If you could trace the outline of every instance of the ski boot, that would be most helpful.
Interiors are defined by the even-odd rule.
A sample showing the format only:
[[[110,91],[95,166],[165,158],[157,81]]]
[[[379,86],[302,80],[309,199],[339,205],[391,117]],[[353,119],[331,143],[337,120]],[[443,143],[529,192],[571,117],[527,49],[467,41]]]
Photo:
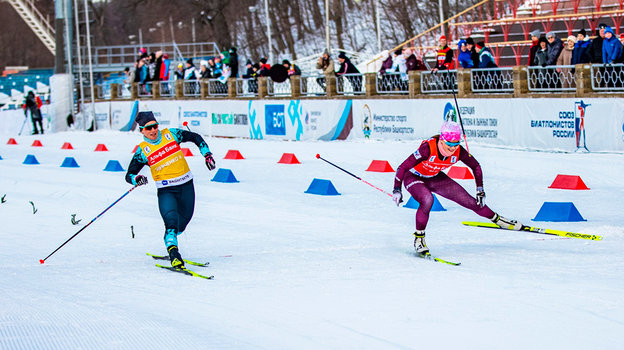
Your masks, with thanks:
[[[490,220],[497,225],[502,228],[511,230],[518,231],[522,230],[523,225],[519,222],[516,220],[511,220],[501,216],[497,214],[495,214],[495,216]]]
[[[175,268],[184,268],[184,262],[178,250],[178,246],[172,245],[167,248],[171,263],[171,266]]]
[[[416,253],[421,255],[425,255],[429,253],[429,250],[426,244],[425,239],[425,231],[423,230],[415,230],[417,231],[413,234],[415,235],[414,246]]]

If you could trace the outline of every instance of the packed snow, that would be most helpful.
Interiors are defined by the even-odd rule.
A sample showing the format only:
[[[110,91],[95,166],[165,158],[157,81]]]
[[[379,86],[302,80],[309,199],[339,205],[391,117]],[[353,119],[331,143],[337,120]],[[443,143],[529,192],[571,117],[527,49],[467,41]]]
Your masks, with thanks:
[[[9,135],[0,137],[0,217],[2,221],[0,253],[0,349],[508,349],[624,349],[624,247],[623,154],[553,153],[504,149],[471,143],[470,150],[483,166],[487,203],[500,214],[536,226],[602,235],[602,242],[463,226],[460,221],[485,219],[440,197],[445,212],[432,212],[427,230],[427,242],[433,254],[462,264],[457,267],[420,259],[413,255],[414,210],[396,206],[388,196],[316,158],[316,153],[391,193],[394,174],[365,172],[372,159],[388,160],[395,169],[420,144],[414,141],[350,141],[316,142],[206,138],[220,167],[231,169],[240,183],[215,183],[195,145],[185,144],[196,156],[187,158],[195,178],[196,201],[194,218],[179,239],[182,257],[211,264],[207,267],[190,267],[196,272],[216,276],[210,281],[159,269],[146,253],[166,254],[163,239],[164,227],[157,208],[156,189],[145,167],[150,183],[134,190],[41,265],[41,260],[132,187],[124,181],[125,172],[102,171],[109,160],[117,160],[127,169],[133,147],[143,138],[139,133],[100,131],[92,133],[75,132],[15,137],[19,145],[6,145]],[[587,222],[531,222],[545,201],[573,202]],[[579,175],[591,190],[579,191],[548,189],[557,174]],[[304,193],[313,178],[330,179],[341,196],[321,196]],[[294,153],[303,164],[277,164],[283,152]],[[240,150],[245,160],[223,160],[229,149]],[[59,167],[65,157],[74,157],[80,168]],[[474,180],[457,180],[471,193],[475,192]],[[40,165],[21,164],[29,153],[35,155]],[[109,152],[93,152],[99,143],[105,144]],[[75,150],[61,150],[63,142],[70,142]],[[38,138],[44,147],[30,146]],[[72,213],[80,223],[72,225]]]

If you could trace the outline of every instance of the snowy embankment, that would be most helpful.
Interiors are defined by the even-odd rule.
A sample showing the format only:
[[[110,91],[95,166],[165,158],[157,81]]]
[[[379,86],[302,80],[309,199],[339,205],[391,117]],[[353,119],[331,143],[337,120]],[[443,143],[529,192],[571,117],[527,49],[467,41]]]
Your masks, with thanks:
[[[208,268],[194,267],[196,271],[216,275],[212,281],[184,276],[156,268],[146,252],[164,254],[163,231],[153,183],[135,190],[40,266],[38,262],[130,188],[123,178],[125,173],[101,171],[109,160],[118,160],[126,168],[140,134],[101,131],[94,133],[62,133],[38,137],[44,147],[31,147],[34,136],[17,137],[18,145],[6,145],[9,135],[0,138],[0,195],[7,201],[1,204],[0,266],[0,349],[137,349],[160,348],[199,349],[464,349],[614,349],[624,347],[624,222],[623,155],[539,153],[497,149],[472,144],[470,149],[483,166],[488,205],[503,215],[529,223],[545,201],[573,202],[587,221],[575,223],[534,222],[537,226],[603,235],[602,242],[461,226],[460,221],[482,219],[442,198],[446,212],[432,212],[426,237],[433,254],[463,263],[458,268],[413,257],[414,209],[396,208],[388,197],[315,158],[317,153],[390,192],[394,174],[364,172],[372,159],[387,159],[394,168],[419,145],[415,142],[288,142],[233,139],[207,139],[219,167],[231,169],[241,183],[213,183],[201,157],[188,157],[195,179],[196,199],[195,216],[179,241],[183,257],[211,263]],[[585,192],[547,189],[557,174],[579,175],[591,189]],[[330,179],[342,195],[333,197],[304,194],[313,178]],[[295,153],[302,165],[276,164],[283,152]],[[239,149],[246,160],[223,160],[228,149]],[[59,168],[67,155],[75,158],[80,168]],[[41,165],[22,165],[27,154],[35,154]],[[107,145],[109,152],[93,152],[99,142]],[[473,194],[473,180],[459,180]],[[63,142],[71,142],[75,150],[60,150]],[[79,225],[71,225],[71,214],[82,220]],[[198,155],[194,145],[184,145]]]

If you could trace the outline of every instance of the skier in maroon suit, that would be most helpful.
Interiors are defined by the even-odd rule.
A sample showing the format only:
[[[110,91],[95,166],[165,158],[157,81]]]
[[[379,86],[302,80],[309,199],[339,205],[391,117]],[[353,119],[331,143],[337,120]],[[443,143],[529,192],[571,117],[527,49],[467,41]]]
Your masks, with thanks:
[[[482,171],[479,162],[460,145],[461,127],[455,122],[447,121],[442,126],[440,135],[436,135],[422,142],[419,148],[412,154],[398,167],[394,183],[393,199],[398,206],[402,199],[401,185],[403,184],[406,189],[420,205],[416,213],[416,228],[414,246],[417,253],[423,255],[428,254],[429,250],[425,242],[425,230],[434,200],[432,193],[436,193],[443,197],[453,201],[504,228],[516,230],[520,230],[522,226],[519,222],[502,217],[490,209],[484,202],[485,196]],[[460,161],[467,165],[473,172],[476,184],[476,198],[471,196],[463,187],[441,171]]]

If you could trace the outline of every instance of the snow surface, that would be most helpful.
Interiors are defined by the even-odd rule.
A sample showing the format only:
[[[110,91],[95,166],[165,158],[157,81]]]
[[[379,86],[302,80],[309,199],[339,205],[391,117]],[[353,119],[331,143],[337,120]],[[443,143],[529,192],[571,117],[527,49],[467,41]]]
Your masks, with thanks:
[[[427,244],[437,256],[463,263],[458,267],[417,259],[413,254],[414,209],[396,208],[387,196],[315,158],[316,153],[390,192],[394,174],[364,172],[373,159],[387,160],[395,167],[417,148],[419,142],[357,141],[333,142],[289,142],[207,138],[220,167],[231,169],[241,183],[215,183],[200,156],[187,158],[195,177],[196,203],[194,219],[179,240],[183,257],[211,263],[208,268],[194,267],[197,272],[216,275],[214,281],[198,279],[158,269],[145,252],[165,254],[154,183],[136,189],[41,265],[40,261],[131,187],[123,179],[125,173],[102,171],[109,159],[119,160],[126,169],[133,149],[142,137],[137,133],[102,131],[93,133],[71,132],[40,136],[44,148],[30,147],[36,136],[18,136],[18,146],[6,145],[9,135],[4,135],[0,149],[0,196],[7,195],[0,207],[0,261],[0,349],[454,349],[624,349],[624,212],[622,178],[624,163],[623,154],[541,153],[493,148],[472,143],[470,148],[484,168],[487,203],[500,214],[530,223],[544,201],[572,201],[588,221],[577,223],[532,223],[536,226],[603,235],[602,242],[461,226],[460,221],[482,219],[452,202],[440,199],[448,211],[432,213],[427,232]],[[591,191],[573,191],[547,189],[557,174],[580,175]],[[314,177],[331,180],[342,195],[333,197],[304,194]],[[301,165],[276,164],[283,152],[296,153]],[[228,149],[239,149],[246,160],[222,160]],[[59,168],[65,156],[74,156],[81,168]],[[27,154],[35,154],[41,165],[22,165]],[[475,191],[473,180],[459,180],[471,193]],[[110,152],[93,152],[99,142],[106,144]],[[65,141],[71,142],[75,150],[60,150]],[[71,214],[82,220],[78,226],[71,225]],[[197,147],[185,144],[197,155]]]

